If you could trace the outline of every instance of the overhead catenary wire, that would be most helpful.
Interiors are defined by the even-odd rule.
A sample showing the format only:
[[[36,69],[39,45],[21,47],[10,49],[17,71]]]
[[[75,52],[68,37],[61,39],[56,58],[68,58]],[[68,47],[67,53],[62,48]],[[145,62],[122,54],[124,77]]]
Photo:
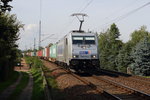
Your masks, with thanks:
[[[85,11],[85,9],[95,0],[88,0],[86,4],[80,11],[80,8],[78,12],[81,13],[84,11]],[[62,32],[65,32],[63,31],[67,30],[68,27],[72,25],[72,24],[75,19],[74,17],[69,23],[63,30]]]
[[[112,20],[100,26],[102,27],[106,27],[110,25],[110,23],[115,23],[120,21],[126,18],[132,14],[147,6],[150,5],[150,2],[149,2],[145,4],[127,13]]]
[[[85,6],[84,8],[80,10],[80,13],[84,11],[94,0],[90,0]]]
[[[79,11],[80,13],[84,11],[94,0],[88,0],[90,1],[84,0],[87,1],[86,5],[80,10]],[[74,17],[69,23],[60,33],[62,33],[66,30],[67,30],[70,25],[71,27],[71,25],[75,19]],[[39,41],[42,42],[49,38],[51,36],[49,36],[47,37],[42,40]],[[57,38],[50,38],[53,39],[59,39]]]
[[[50,39],[48,38],[53,39],[57,39],[57,38],[49,38],[51,37],[55,34],[53,34],[49,35],[48,37],[46,37],[39,42],[42,42],[48,39]]]
[[[129,4],[125,6],[120,9],[118,9],[118,10],[113,12],[103,19],[106,20],[104,19],[109,19],[109,17],[113,18],[111,17],[117,13],[117,15],[120,11],[121,12],[134,4],[138,2],[136,1],[140,1],[139,0],[135,0],[129,3]]]

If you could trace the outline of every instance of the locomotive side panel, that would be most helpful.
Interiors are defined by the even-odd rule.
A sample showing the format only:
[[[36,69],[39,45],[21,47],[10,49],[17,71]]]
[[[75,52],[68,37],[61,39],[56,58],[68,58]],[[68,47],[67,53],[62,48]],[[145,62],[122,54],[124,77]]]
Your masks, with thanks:
[[[60,40],[57,44],[57,56],[56,60],[61,63],[64,63],[65,61],[65,56],[64,43],[64,39]]]
[[[70,33],[68,34],[64,37],[65,45],[65,49],[64,47],[65,51],[64,49],[65,57],[65,65],[66,63],[69,67],[70,63],[69,63],[72,58],[72,43],[71,34]]]

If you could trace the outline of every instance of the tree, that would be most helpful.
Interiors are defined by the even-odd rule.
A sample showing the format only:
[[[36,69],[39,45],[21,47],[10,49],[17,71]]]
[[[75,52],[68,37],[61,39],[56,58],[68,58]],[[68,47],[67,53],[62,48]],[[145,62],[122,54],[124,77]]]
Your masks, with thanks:
[[[17,51],[18,44],[17,46],[16,42],[19,38],[17,37],[19,37],[19,33],[18,33],[20,28],[24,27],[23,26],[17,19],[15,15],[13,15],[2,13],[0,16],[0,66],[1,64],[0,69],[0,80],[3,80],[7,79],[8,75],[9,77],[13,71],[13,67],[15,66],[17,57],[17,52],[18,50]]]
[[[146,38],[145,36],[144,40],[142,40],[136,45],[135,49],[133,49],[132,53],[132,57],[134,62],[130,65],[132,69],[132,70],[134,73],[134,74],[138,75],[142,75],[146,76],[150,75],[150,43],[147,36]]]
[[[131,35],[131,40],[128,42],[133,46],[131,47],[135,47],[137,43],[138,43],[144,38],[147,36],[150,37],[149,33],[146,29],[146,26],[141,26],[139,30],[135,30]]]
[[[109,41],[108,40],[109,36],[108,38],[108,32],[110,30],[106,30],[108,31],[102,33],[103,32],[100,33],[99,38],[99,45],[100,59],[100,64],[101,68],[107,68],[109,66],[107,61],[108,61],[107,57],[109,56],[109,48],[108,50],[109,46]]]
[[[119,52],[119,53],[116,58],[116,62],[117,68],[119,72],[125,72],[126,73],[127,72],[127,68],[131,63],[131,58],[130,53],[131,49],[130,51],[131,47],[130,45],[128,42],[124,44],[122,48]]]
[[[7,10],[10,11],[11,11],[12,5],[11,7],[8,3],[12,1],[13,0],[1,0],[0,3],[0,15],[2,12],[6,12]]]
[[[149,33],[150,32],[146,31],[146,26],[142,26],[139,30],[135,30],[131,35],[131,40],[130,40],[126,43],[125,44],[122,49],[122,51],[121,49],[116,59],[116,62],[118,67],[118,71],[125,72],[126,72],[127,66],[128,68],[130,64],[134,62],[131,56],[131,53],[132,51],[139,42],[139,41],[143,40],[144,37],[149,37]]]
[[[107,69],[116,70],[117,70],[116,60],[116,56],[118,55],[120,50],[121,50],[123,44],[121,40],[119,40],[119,36],[120,36],[119,30],[115,24],[113,23],[110,28],[111,29],[109,29],[105,32],[100,34],[99,37],[99,45],[100,51],[99,49],[100,55],[101,68],[102,67]]]

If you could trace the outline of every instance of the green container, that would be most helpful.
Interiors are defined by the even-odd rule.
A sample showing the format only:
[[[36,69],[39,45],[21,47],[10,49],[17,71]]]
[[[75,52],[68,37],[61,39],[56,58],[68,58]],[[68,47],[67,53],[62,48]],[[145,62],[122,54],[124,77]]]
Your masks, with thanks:
[[[57,48],[56,44],[53,44],[50,48],[50,58],[56,58],[57,56],[57,51],[56,53]]]

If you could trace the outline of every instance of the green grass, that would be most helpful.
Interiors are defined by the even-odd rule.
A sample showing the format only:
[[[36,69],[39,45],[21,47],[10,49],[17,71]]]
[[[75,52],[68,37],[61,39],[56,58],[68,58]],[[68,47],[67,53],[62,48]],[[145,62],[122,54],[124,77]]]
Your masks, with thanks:
[[[26,63],[28,64],[32,63],[32,67],[30,71],[31,74],[32,72],[33,78],[33,83],[34,81],[33,85],[32,98],[32,100],[44,100],[45,96],[44,98],[44,91],[43,80],[43,76],[42,78],[41,73],[40,66],[43,66],[43,64],[41,60],[39,58],[35,57],[25,57]]]
[[[29,76],[28,73],[24,72],[21,72],[22,76],[22,78],[19,84],[18,84],[13,92],[8,99],[9,100],[17,100],[19,95],[20,95],[23,90],[27,85],[29,80]]]
[[[41,75],[41,72],[39,68],[32,68],[32,70],[30,72],[32,73],[34,81],[33,89],[32,96],[32,100],[44,100],[44,92],[43,79]]]
[[[66,95],[63,93],[62,92],[59,88],[55,79],[52,75],[51,77],[51,72],[47,67],[43,67],[43,70],[45,74],[46,78],[47,81],[49,86],[51,87],[51,91],[52,99],[55,100],[65,100]]]
[[[32,67],[39,68],[41,67],[39,66],[43,66],[43,64],[41,60],[37,57],[24,57],[26,61],[27,65],[28,64],[32,63]]]
[[[43,63],[39,58],[35,57],[25,57],[27,63],[33,62],[31,63],[33,63],[32,68],[30,72],[32,73],[34,79],[34,83],[32,96],[32,100],[44,100],[44,89],[43,82],[43,78],[41,74],[41,70],[40,67],[41,65],[43,69],[46,77],[46,79],[48,83],[48,84],[51,88],[50,92],[53,100],[65,100],[64,97],[65,96],[60,90],[58,87],[57,83],[54,77],[50,76],[51,71],[47,68],[43,66],[45,65]]]
[[[150,76],[145,76],[145,78],[150,78]]]
[[[19,76],[19,73],[15,71],[14,71],[11,78],[8,80],[0,83],[0,93],[1,93],[8,87],[14,83],[15,83]]]

